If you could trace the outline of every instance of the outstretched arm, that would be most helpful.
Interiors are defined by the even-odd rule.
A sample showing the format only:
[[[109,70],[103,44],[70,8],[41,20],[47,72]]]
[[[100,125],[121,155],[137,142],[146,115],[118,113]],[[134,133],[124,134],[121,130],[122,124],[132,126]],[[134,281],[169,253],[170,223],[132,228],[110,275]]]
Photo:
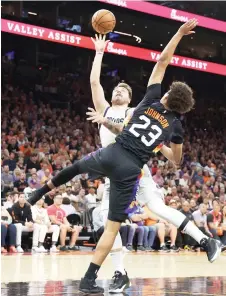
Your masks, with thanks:
[[[198,23],[196,19],[191,19],[180,27],[178,31],[172,38],[165,48],[161,54],[159,59],[154,68],[148,82],[148,86],[153,85],[151,84],[161,83],[163,79],[165,72],[165,71],[171,60],[175,51],[177,46],[184,35],[189,35],[194,33],[196,32],[192,31],[196,26]]]
[[[91,38],[95,46],[96,52],[96,54],[93,63],[90,77],[90,81],[92,94],[93,101],[95,108],[99,113],[103,114],[106,109],[109,105],[105,98],[104,92],[102,87],[100,83],[100,79],[101,67],[103,57],[105,48],[108,41],[105,41],[106,36],[104,34],[103,38],[100,34],[99,37],[96,33],[96,39]]]

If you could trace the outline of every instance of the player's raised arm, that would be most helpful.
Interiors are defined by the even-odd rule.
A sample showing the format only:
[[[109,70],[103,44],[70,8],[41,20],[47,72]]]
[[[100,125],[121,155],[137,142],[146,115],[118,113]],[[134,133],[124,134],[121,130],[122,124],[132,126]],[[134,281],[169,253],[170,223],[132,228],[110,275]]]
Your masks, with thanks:
[[[161,54],[159,59],[154,68],[148,82],[148,86],[153,85],[151,84],[161,83],[163,79],[165,72],[165,71],[171,60],[176,49],[176,48],[183,36],[188,35],[195,33],[196,32],[192,31],[197,25],[198,23],[196,19],[191,19],[180,27],[176,34],[174,35]]]
[[[102,35],[97,36],[99,35],[95,34],[96,38],[91,38],[95,46],[96,52],[92,67],[90,78],[90,81],[92,93],[93,102],[96,110],[97,111],[102,114],[103,114],[106,109],[109,105],[105,98],[104,92],[102,87],[100,83],[100,79],[101,67],[103,57],[105,48],[108,41],[105,41],[106,35],[102,36]]]

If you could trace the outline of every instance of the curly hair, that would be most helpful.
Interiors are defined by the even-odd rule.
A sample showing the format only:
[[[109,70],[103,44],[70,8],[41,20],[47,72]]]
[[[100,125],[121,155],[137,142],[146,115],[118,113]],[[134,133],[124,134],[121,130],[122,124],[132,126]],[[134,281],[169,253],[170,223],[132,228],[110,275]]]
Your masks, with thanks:
[[[193,97],[193,92],[192,90],[186,83],[177,81],[175,83],[174,81],[170,87],[170,90],[168,94],[167,103],[168,108],[172,111],[174,111],[180,114],[183,114],[189,112],[193,107],[195,103],[195,101]]]
[[[132,97],[132,89],[128,84],[124,82],[120,82],[115,88],[119,87],[123,87],[124,88],[128,91],[130,100]]]

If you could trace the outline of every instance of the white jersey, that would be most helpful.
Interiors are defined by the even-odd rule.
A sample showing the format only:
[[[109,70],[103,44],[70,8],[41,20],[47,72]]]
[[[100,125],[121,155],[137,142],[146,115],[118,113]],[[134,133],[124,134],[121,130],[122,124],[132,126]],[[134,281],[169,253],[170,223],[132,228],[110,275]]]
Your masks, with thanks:
[[[104,116],[105,117],[109,120],[115,123],[123,123],[126,117],[127,113],[127,110],[130,108],[126,107],[125,109],[120,109],[122,108],[115,109],[109,106],[105,111]],[[106,147],[111,144],[115,142],[116,135],[113,133],[108,129],[105,126],[101,125],[100,128],[99,133],[100,131],[100,138],[102,147]]]

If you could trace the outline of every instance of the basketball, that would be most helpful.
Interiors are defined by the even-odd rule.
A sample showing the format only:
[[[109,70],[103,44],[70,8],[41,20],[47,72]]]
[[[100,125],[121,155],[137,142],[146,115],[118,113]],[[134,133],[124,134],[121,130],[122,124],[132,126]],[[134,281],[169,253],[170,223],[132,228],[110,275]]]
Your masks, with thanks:
[[[92,26],[95,31],[101,34],[106,34],[110,32],[114,29],[116,22],[115,16],[114,15],[111,11],[103,9],[102,9],[100,10],[99,10],[93,15],[92,20]]]

